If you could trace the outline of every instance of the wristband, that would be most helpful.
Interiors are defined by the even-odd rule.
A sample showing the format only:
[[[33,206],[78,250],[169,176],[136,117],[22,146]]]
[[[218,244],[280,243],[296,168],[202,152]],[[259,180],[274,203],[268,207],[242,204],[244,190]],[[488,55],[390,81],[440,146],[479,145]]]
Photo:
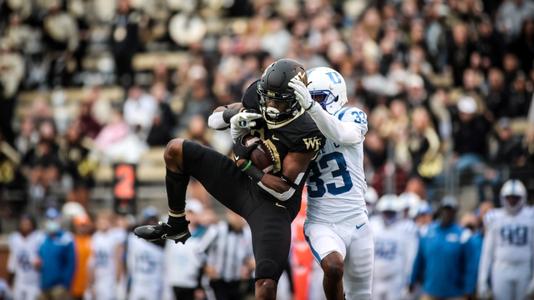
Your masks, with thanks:
[[[249,160],[244,164],[245,166],[240,170],[244,172],[249,169],[252,165],[252,161],[250,160]]]
[[[261,180],[265,174],[255,166],[252,164],[249,165],[247,169],[243,171],[243,172],[251,178],[253,182],[257,183],[261,181]]]
[[[225,110],[224,109],[222,116],[224,122],[228,124],[230,123],[230,119],[240,111],[239,109],[233,109],[229,108]]]

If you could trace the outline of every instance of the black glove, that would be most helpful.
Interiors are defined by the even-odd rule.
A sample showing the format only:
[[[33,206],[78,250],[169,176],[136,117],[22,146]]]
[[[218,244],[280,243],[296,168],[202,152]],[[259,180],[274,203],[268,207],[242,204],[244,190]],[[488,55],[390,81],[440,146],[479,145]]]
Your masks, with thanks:
[[[253,137],[254,141],[248,141],[248,145],[245,145],[244,137],[241,137],[233,146],[234,158],[236,162],[242,159],[249,160],[252,152],[259,144],[261,139]]]

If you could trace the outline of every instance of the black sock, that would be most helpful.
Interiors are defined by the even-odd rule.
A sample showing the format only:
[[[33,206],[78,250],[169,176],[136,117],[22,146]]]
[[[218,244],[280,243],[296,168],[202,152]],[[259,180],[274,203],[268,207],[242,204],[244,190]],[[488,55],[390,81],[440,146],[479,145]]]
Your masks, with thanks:
[[[189,176],[181,173],[174,172],[166,168],[166,175],[165,182],[167,194],[168,202],[169,209],[172,214],[181,215],[185,216],[184,212],[185,208],[185,198],[187,187],[189,180]],[[183,222],[184,217],[173,216],[169,215],[169,219],[168,223],[171,224],[177,221]]]

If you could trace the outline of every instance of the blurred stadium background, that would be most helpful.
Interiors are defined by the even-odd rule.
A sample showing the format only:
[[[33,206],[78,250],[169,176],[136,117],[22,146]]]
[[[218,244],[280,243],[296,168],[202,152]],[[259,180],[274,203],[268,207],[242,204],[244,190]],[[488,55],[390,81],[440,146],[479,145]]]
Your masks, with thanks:
[[[65,229],[72,230],[69,218],[80,213],[78,203],[92,220],[99,209],[111,209],[118,214],[118,226],[127,229],[135,224],[144,208],[151,206],[166,214],[163,154],[164,145],[174,136],[189,137],[228,155],[232,142],[226,132],[216,132],[207,128],[206,121],[213,108],[239,100],[243,89],[274,60],[283,57],[294,58],[309,68],[330,65],[346,78],[350,105],[361,107],[367,112],[370,126],[365,143],[365,167],[367,181],[378,197],[387,193],[412,193],[435,208],[444,195],[454,195],[459,201],[461,215],[480,217],[480,204],[485,203],[499,205],[498,190],[507,178],[520,178],[527,187],[531,202],[534,194],[534,2],[526,0],[349,0],[345,1],[207,0],[0,0],[0,218],[2,241],[0,275],[6,279],[7,236],[16,229],[21,214],[30,213],[43,221],[46,208],[62,209]],[[198,183],[192,182],[187,196],[200,200],[204,209],[202,221],[209,225],[224,216],[224,211]]]

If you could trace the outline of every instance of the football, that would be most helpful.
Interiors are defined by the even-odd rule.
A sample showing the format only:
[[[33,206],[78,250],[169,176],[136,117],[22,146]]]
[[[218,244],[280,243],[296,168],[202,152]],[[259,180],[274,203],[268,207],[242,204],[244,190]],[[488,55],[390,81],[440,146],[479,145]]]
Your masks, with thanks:
[[[247,147],[248,146],[259,141],[258,146],[253,150],[251,154],[250,159],[254,165],[265,173],[268,173],[272,171],[274,166],[273,159],[270,151],[266,144],[258,137],[252,135],[248,135],[243,138],[243,141]]]

